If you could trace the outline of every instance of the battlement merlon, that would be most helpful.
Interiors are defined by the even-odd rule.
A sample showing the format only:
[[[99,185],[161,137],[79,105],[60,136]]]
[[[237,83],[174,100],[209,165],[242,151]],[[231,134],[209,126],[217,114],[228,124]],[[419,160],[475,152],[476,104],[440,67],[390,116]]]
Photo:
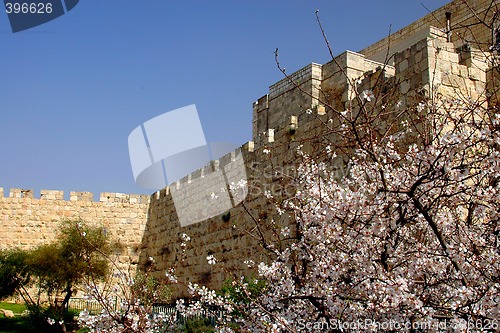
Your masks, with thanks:
[[[307,82],[311,80],[322,80],[322,65],[314,63],[312,63],[293,73],[287,78],[286,77],[279,81],[269,87],[269,99],[272,100],[280,95],[296,88],[296,85],[302,85]]]
[[[245,157],[245,154],[254,152],[255,148],[254,142],[250,141],[243,145],[215,160],[211,161],[203,167],[192,172],[177,181],[162,189],[152,194],[155,199],[159,199],[161,197],[169,195],[171,191],[182,189],[186,184],[189,184],[194,181],[209,175],[214,172],[219,171],[220,169],[230,165],[230,163],[235,161],[236,157],[241,154]]]
[[[350,82],[368,72],[384,66],[383,64],[366,58],[363,54],[350,51],[346,51],[327,64],[323,65],[312,63],[293,73],[269,87],[269,92],[253,104],[253,121],[252,125],[253,139],[257,146],[261,146],[269,129],[274,129],[278,131],[289,124],[283,123],[283,119],[288,119],[292,116],[299,116],[309,109],[313,109],[321,103],[321,91],[326,88],[335,87],[343,90],[344,95],[342,99],[346,102],[350,96],[349,92]],[[390,75],[394,75],[394,67],[386,66],[386,72]]]
[[[485,22],[492,22],[496,11],[491,9],[500,2],[497,0],[477,0],[465,3],[464,1],[453,1],[432,12],[409,25],[395,32],[360,51],[363,54],[368,58],[378,61],[383,62],[386,57],[388,47],[390,46],[390,55],[404,50],[414,44],[420,39],[425,38],[422,34],[428,27],[434,25],[445,38],[449,38],[457,47],[466,42],[470,43],[473,47],[487,51],[492,42],[491,32],[481,24],[474,24],[478,17],[484,18]],[[447,35],[446,26],[447,24],[446,13],[450,14],[450,23],[451,31]]]
[[[8,199],[9,198],[41,200],[54,200],[65,201],[64,196],[64,191],[58,190],[40,190],[40,197],[35,197],[33,189],[10,188]],[[110,192],[100,192],[100,199],[96,202],[109,203],[115,203],[148,204],[150,196],[149,195],[129,194]],[[72,202],[93,202],[94,193],[90,192],[71,191],[69,201]],[[0,186],[0,199],[5,198],[4,193],[4,189]]]
[[[440,82],[441,80],[430,73],[430,68],[438,67],[447,73],[452,71],[444,68],[441,63],[467,66],[468,78],[485,82],[485,72],[488,66],[482,52],[474,52],[474,48],[469,45],[465,47],[456,43],[447,42],[447,35],[443,30],[433,26],[429,25],[412,30],[412,34],[407,34],[405,39],[385,50],[378,56],[368,58],[365,54],[350,51],[346,51],[339,55],[333,60],[323,65],[312,63],[293,73],[269,87],[269,92],[253,104],[253,121],[252,126],[253,140],[258,148],[265,144],[270,130],[278,132],[290,124],[286,122],[292,116],[296,116],[300,119],[308,109],[314,110],[317,105],[321,104],[321,100],[326,95],[335,96],[334,106],[342,108],[342,104],[355,98],[353,82],[359,78],[363,78],[363,85],[369,89],[373,87],[365,82],[367,77],[376,78],[381,74],[388,78],[398,75],[406,75],[415,70],[419,77],[415,77],[412,84],[405,83],[402,88],[405,95],[408,88],[420,89],[431,81]],[[428,64],[421,63],[423,58],[428,58]],[[421,48],[425,48],[422,54],[418,52]],[[387,61],[394,65],[383,64]],[[372,60],[379,57],[381,61]],[[376,71],[380,74],[373,75]]]

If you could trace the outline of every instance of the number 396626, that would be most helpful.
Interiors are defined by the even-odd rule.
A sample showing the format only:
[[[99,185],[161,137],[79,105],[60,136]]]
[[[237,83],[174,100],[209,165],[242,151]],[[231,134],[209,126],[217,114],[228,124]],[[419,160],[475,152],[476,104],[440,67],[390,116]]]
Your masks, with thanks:
[[[24,3],[12,2],[14,3],[6,2],[5,5],[7,14],[15,13],[16,14],[20,13],[25,14],[48,14],[52,13],[52,3]]]

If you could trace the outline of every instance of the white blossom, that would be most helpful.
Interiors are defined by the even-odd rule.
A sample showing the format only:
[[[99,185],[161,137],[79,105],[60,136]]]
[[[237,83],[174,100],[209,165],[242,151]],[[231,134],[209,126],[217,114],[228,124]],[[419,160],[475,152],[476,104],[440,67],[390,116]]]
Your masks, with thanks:
[[[361,98],[368,101],[369,102],[373,99],[375,98],[374,94],[372,90],[364,90],[361,94]]]
[[[207,259],[209,265],[215,265],[216,261],[217,261],[215,257],[212,255],[208,255],[206,259]]]

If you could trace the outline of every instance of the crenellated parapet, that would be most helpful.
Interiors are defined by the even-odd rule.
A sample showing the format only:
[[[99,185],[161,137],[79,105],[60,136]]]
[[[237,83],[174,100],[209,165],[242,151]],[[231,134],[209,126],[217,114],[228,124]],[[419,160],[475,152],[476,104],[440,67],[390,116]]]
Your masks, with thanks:
[[[354,89],[353,84],[354,80],[361,78],[383,67],[385,76],[395,76],[395,68],[367,58],[362,54],[350,51],[345,51],[333,60],[323,65],[312,63],[293,73],[269,87],[269,93],[258,99],[253,105],[253,140],[256,150],[273,142],[287,132],[291,124],[296,122],[299,127],[314,120],[317,116],[310,114],[313,112],[323,116],[326,112],[324,104],[326,99],[332,97],[334,106],[342,110],[344,103],[354,98]]]
[[[99,201],[94,201],[94,196],[93,192],[70,191],[69,202],[90,202],[113,203],[144,204],[148,204],[150,199],[149,195],[130,194],[111,192],[100,192]],[[64,191],[60,190],[41,190],[39,197],[35,197],[34,190],[30,189],[10,188],[8,198],[43,200],[52,200],[65,201],[64,195]],[[4,197],[4,189],[0,186],[0,199]]]
[[[459,87],[472,94],[473,99],[486,96],[486,78],[489,66],[488,53],[480,50],[462,40],[448,41],[448,35],[440,28],[428,25],[415,28],[413,33],[384,51],[383,56],[373,54],[382,51],[369,48],[361,52],[345,51],[326,64],[310,64],[270,86],[269,93],[258,99],[253,105],[253,140],[257,149],[270,144],[287,132],[291,124],[296,121],[295,127],[303,129],[313,122],[317,115],[322,116],[329,113],[324,104],[328,105],[341,112],[364,90],[371,90],[383,85],[390,90],[398,87],[398,94],[403,106],[413,103],[419,98],[437,93],[443,95],[453,96]]]
[[[71,191],[68,200],[64,196],[64,191],[54,190],[41,190],[38,196],[30,189],[11,188],[8,196],[5,196],[4,188],[0,188],[0,249],[17,248],[28,249],[53,241],[57,235],[61,221],[81,219],[90,224],[103,227],[112,240],[122,245],[120,253],[116,253],[119,263],[128,270],[127,262],[137,262],[146,225],[151,196],[145,195],[104,192],[100,194],[99,200],[94,200],[94,194],[90,192]]]
[[[387,54],[392,55],[392,54],[402,52],[426,37],[429,27],[434,27],[433,30],[439,30],[440,34],[448,41],[453,43],[455,47],[467,44],[478,50],[487,51],[495,42],[493,39],[493,31],[488,25],[498,27],[499,23],[499,19],[496,8],[499,4],[498,0],[476,0],[471,2],[461,1],[453,1],[421,18],[409,25],[395,32],[360,51],[363,54],[368,58],[381,62],[387,58]],[[478,18],[483,19],[486,24],[478,24]],[[447,26],[448,21],[447,16],[449,17],[449,30]],[[393,59],[388,59],[391,64]]]
[[[168,194],[173,190],[177,190],[181,189],[197,180],[204,178],[215,172],[227,167],[237,159],[235,158],[241,154],[244,156],[254,151],[255,145],[253,141],[250,141],[217,159],[211,161],[203,167],[192,172],[180,179],[159,191],[155,192],[158,197],[160,191],[164,191]]]
[[[287,78],[282,79],[269,87],[269,99],[274,99],[283,94],[295,89],[297,85],[300,86],[304,84],[309,82],[318,83],[313,81],[321,81],[322,77],[322,65],[314,63],[312,63],[293,73]],[[314,85],[310,88],[319,88],[319,85]]]

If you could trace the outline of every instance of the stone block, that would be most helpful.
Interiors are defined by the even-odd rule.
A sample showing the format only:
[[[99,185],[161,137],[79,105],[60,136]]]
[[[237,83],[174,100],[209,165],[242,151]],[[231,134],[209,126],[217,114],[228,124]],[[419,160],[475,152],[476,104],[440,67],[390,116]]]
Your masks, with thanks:
[[[79,192],[71,191],[70,194],[70,201],[90,202],[93,201],[93,193],[91,192]]]
[[[485,95],[484,94],[486,90],[486,83],[481,81],[476,81],[474,82],[475,86],[475,89],[478,94],[483,95]]]
[[[468,75],[471,80],[478,81],[478,80],[481,81],[485,82],[486,80],[486,73],[483,71],[479,69],[475,68],[468,68]]]
[[[458,64],[459,62],[459,54],[458,54],[454,52],[450,52],[448,56],[449,57],[449,61],[454,64]]]
[[[410,89],[410,81],[408,80],[404,80],[406,81],[401,82],[400,86],[400,90],[402,94],[407,94]]]
[[[464,78],[469,78],[469,74],[468,69],[466,66],[460,65],[459,69],[460,73],[460,76]]]
[[[40,199],[45,200],[63,200],[64,195],[64,191],[52,190],[41,190],[41,194]]]
[[[0,309],[0,313],[1,311],[5,317],[8,318],[14,318],[15,316],[13,312],[13,311],[10,310]]]
[[[452,63],[451,66],[451,74],[456,75],[460,75],[460,65],[455,63]]]
[[[453,87],[458,87],[458,82],[459,84],[458,78],[457,76],[450,74],[444,74],[442,77],[441,82],[443,85]]]
[[[398,65],[397,63],[397,67],[400,73],[406,71],[408,68],[408,61],[409,60],[406,59],[402,60]]]
[[[415,53],[414,58],[415,63],[420,63],[418,62],[422,61],[423,57],[423,52],[421,51],[419,51]]]

